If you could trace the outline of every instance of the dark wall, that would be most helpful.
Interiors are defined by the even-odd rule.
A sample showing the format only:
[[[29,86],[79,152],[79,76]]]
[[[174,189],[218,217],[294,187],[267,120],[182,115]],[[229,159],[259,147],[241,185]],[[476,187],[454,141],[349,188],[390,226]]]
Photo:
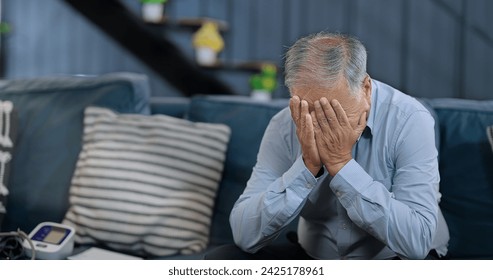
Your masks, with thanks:
[[[254,60],[270,60],[282,67],[284,51],[299,37],[311,33],[325,30],[354,34],[366,44],[369,55],[369,74],[416,97],[453,97],[477,99],[492,99],[493,95],[489,91],[488,83],[493,77],[493,19],[489,14],[493,9],[493,1],[482,0],[300,0],[170,0],[166,11],[168,18],[177,19],[188,17],[211,17],[227,21],[230,29],[224,33],[227,48],[219,55],[224,61],[233,63]],[[13,25],[13,33],[6,37],[6,77],[36,76],[57,73],[70,73],[97,74],[121,70],[143,72],[151,77],[154,95],[180,95],[149,69],[98,30],[60,0],[3,0],[4,19]],[[249,94],[248,78],[253,73],[247,71],[211,71],[211,75],[216,75],[244,95]],[[181,28],[162,28],[163,36],[171,37],[192,60],[191,30]],[[137,13],[140,5],[138,0],[124,0],[125,4]],[[287,96],[287,90],[282,85],[275,93],[276,97]]]

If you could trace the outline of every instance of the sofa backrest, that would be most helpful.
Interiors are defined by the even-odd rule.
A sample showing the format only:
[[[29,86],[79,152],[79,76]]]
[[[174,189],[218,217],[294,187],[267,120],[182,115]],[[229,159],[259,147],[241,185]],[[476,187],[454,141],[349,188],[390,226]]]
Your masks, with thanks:
[[[79,77],[63,76],[22,80],[3,81],[0,85],[0,100],[11,100],[18,114],[18,134],[14,149],[8,188],[10,193],[7,198],[7,213],[2,225],[2,231],[20,229],[29,233],[38,223],[46,221],[61,222],[68,207],[68,191],[75,166],[81,147],[81,139],[83,128],[83,111],[89,104],[109,108],[121,113],[137,113],[146,114],[150,113],[148,101],[150,95],[147,77],[139,74],[115,73],[96,77]]]

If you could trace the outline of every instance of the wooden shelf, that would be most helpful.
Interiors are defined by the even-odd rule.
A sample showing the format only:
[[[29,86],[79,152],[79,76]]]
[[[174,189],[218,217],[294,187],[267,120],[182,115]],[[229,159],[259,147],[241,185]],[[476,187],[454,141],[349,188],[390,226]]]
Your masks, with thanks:
[[[174,19],[164,17],[162,21],[158,23],[146,22],[146,24],[160,28],[190,29],[191,31],[195,31],[199,28],[206,22],[210,21],[215,22],[218,26],[219,30],[222,32],[228,31],[229,27],[228,23],[225,21],[211,18],[203,17],[186,18]],[[264,64],[270,64],[276,66],[277,70],[280,68],[273,62],[269,61],[251,61],[229,62],[221,62],[221,61],[216,64],[208,66],[200,65],[196,65],[201,68],[210,70],[227,71],[239,71],[257,73],[261,71]]]
[[[159,26],[177,28],[189,28],[195,30],[199,28],[206,22],[212,21],[217,24],[220,31],[224,32],[228,31],[229,27],[228,23],[226,21],[210,18],[205,17],[195,18],[182,18],[176,20],[164,17],[162,21],[158,23],[148,22],[146,24],[154,26]]]
[[[270,61],[247,61],[243,62],[227,63],[222,62],[218,62],[217,64],[209,66],[198,65],[198,66],[206,69],[217,70],[237,71],[254,72],[259,72],[262,70],[262,66],[266,64],[270,64],[273,65],[279,70],[277,65],[274,63]]]
[[[212,22],[216,23],[219,29],[219,30],[223,32],[228,31],[229,27],[228,23],[225,21],[209,18],[183,18],[176,21],[179,26],[194,28],[199,28],[206,22]]]

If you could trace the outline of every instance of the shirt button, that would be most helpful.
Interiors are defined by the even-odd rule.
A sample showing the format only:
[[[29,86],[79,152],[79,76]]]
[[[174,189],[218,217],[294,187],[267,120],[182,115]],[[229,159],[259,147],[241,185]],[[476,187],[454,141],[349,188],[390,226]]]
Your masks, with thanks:
[[[336,196],[339,197],[341,196],[341,192],[340,191],[336,191]]]
[[[347,229],[347,224],[345,223],[342,224],[342,229],[345,230]]]

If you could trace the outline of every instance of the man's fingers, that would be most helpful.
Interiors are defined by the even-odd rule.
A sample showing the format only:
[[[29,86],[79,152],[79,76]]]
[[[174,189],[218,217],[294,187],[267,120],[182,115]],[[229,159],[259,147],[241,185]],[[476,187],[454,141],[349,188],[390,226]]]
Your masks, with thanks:
[[[314,114],[316,114],[313,110],[310,115],[310,119],[311,119],[314,131],[316,132],[320,131],[320,127],[318,122],[317,119],[316,115]]]
[[[337,127],[339,123],[335,112],[328,100],[327,98],[323,97],[320,101],[324,113],[331,128],[337,128]]]
[[[301,111],[300,118],[303,120],[305,120],[305,116],[310,114],[309,111],[309,106],[307,101],[306,100],[302,100],[301,103]]]
[[[308,104],[307,101],[303,100],[301,102],[301,106],[300,121],[300,125],[302,129],[306,129],[307,124],[307,120],[306,115],[310,115],[309,114]]]
[[[338,121],[341,126],[349,126],[350,124],[348,119],[346,113],[339,102],[335,99],[334,99],[330,102],[330,106],[327,106],[332,108]]]
[[[298,96],[293,96],[290,100],[290,105],[289,103],[292,118],[297,126],[299,125],[300,121],[300,100]]]
[[[314,106],[315,110],[314,109],[316,119],[319,127],[322,132],[327,132],[330,130],[329,123],[330,120],[327,118],[324,112],[324,110],[320,100],[319,102],[318,100],[314,102]]]
[[[304,132],[306,136],[312,137],[314,134],[314,127],[312,118],[310,114],[306,114],[303,119],[304,119],[305,124],[304,128]]]
[[[322,97],[319,102],[321,109],[321,113],[317,114],[318,119],[321,126],[322,131],[326,131],[336,129],[340,126],[337,116],[332,106],[327,99],[328,98]]]
[[[314,176],[318,173],[320,169],[322,164],[320,158],[319,152],[317,146],[315,136],[316,130],[315,126],[317,121],[313,118],[313,114],[309,113],[303,116],[304,122],[306,124],[303,128],[302,137],[303,140],[302,147],[303,158],[307,167]]]
[[[362,113],[358,122],[357,127],[355,130],[360,134],[363,132],[366,126],[367,111],[366,113],[366,111]]]

